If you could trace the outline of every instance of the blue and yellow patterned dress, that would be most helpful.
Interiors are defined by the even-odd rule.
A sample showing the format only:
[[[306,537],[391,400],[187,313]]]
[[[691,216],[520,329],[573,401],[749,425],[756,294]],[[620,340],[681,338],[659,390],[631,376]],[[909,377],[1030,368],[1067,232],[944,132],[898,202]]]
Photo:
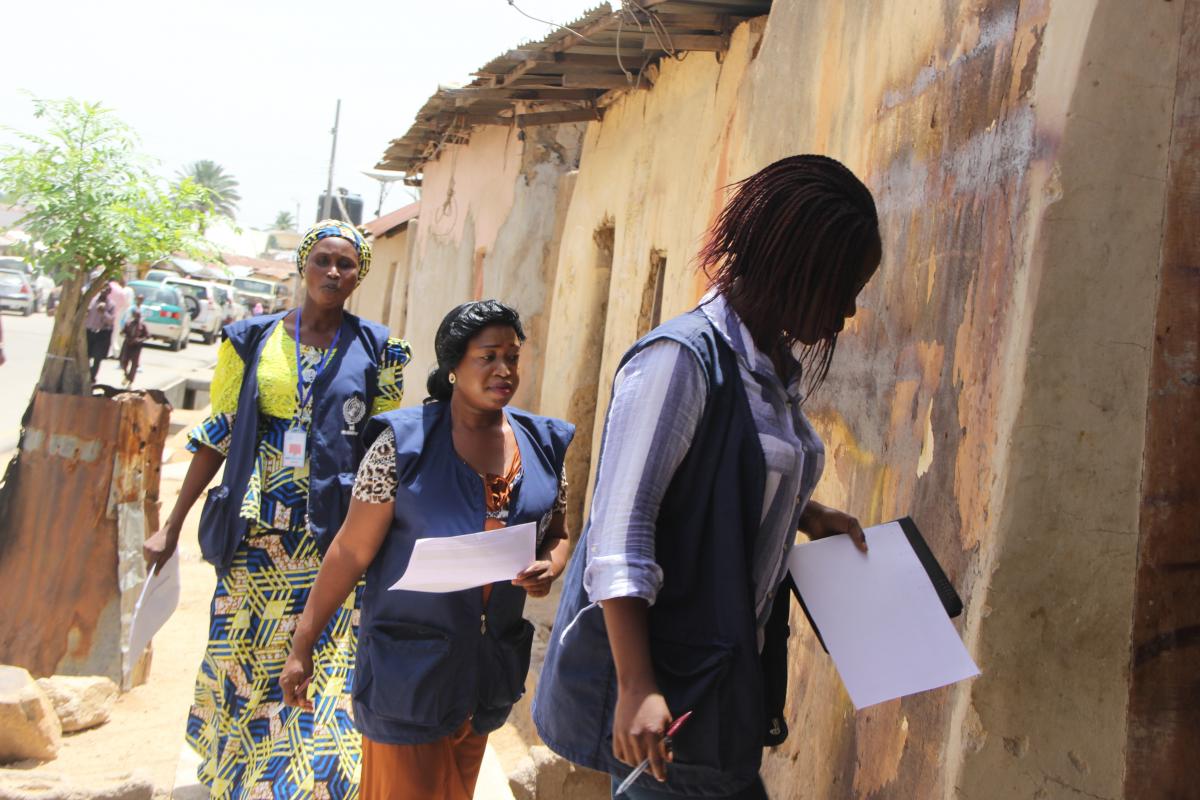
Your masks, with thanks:
[[[198,774],[213,798],[326,798],[345,800],[358,797],[361,741],[351,718],[351,697],[361,586],[334,615],[314,648],[314,712],[284,706],[278,680],[299,617],[320,567],[321,556],[307,527],[308,464],[295,468],[282,466],[282,437],[297,416],[297,370],[294,338],[283,325],[276,325],[264,346],[257,372],[260,418],[256,464],[244,496],[240,515],[254,521],[227,574],[219,579],[212,602],[209,641],[197,681],[194,702],[187,724],[187,741],[202,759]],[[227,455],[245,364],[227,340],[220,347],[212,387],[212,414],[190,432],[189,451],[205,445]],[[408,343],[390,338],[381,367],[372,415],[399,407],[403,391],[403,369],[412,355]],[[316,366],[326,351],[302,345],[301,359],[305,366]],[[307,431],[311,418],[311,396],[297,417]]]

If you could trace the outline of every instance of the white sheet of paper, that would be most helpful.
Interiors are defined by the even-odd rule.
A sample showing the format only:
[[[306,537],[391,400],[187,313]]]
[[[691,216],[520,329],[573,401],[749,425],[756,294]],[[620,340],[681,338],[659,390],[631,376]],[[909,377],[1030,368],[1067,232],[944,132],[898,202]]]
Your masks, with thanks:
[[[789,570],[823,639],[856,710],[899,697],[944,686],[980,673],[967,651],[899,524],[893,522],[865,529],[869,552],[864,554],[856,549],[848,536],[841,535],[797,545],[788,556]]]
[[[511,580],[535,560],[536,524],[532,522],[493,530],[442,538],[423,538],[416,540],[405,574],[389,589],[428,592],[451,592],[485,585],[498,581]]]
[[[180,599],[180,570],[178,549],[160,570],[146,580],[132,615],[127,663],[133,664],[149,644],[152,638],[171,616],[177,607]]]

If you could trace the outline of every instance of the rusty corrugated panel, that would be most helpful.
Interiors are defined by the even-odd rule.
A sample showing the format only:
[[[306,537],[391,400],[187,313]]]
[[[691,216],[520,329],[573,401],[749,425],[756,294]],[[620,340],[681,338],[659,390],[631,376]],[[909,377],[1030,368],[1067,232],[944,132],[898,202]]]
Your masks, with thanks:
[[[1139,553],[1131,652],[1131,674],[1125,790],[1126,798],[1200,798],[1194,760],[1200,749],[1200,537],[1196,536],[1200,507],[1196,482],[1200,472],[1200,299],[1200,241],[1195,228],[1200,216],[1200,3],[1192,1],[1185,8],[1179,61],[1155,336],[1148,401],[1139,538]]]
[[[9,501],[0,560],[0,661],[23,666],[35,674],[100,674],[122,683],[124,630],[144,570],[139,549],[147,531],[157,525],[159,464],[168,426],[169,406],[159,399],[135,392],[110,398],[38,394],[23,438],[18,477]]]

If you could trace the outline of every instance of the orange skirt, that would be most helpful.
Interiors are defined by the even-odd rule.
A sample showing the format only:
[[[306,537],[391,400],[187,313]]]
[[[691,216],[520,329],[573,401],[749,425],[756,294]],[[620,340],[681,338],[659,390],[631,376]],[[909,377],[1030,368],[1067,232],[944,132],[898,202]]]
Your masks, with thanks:
[[[362,736],[360,800],[472,800],[488,737],[473,732],[469,718],[452,734],[430,743],[409,745],[379,743]]]

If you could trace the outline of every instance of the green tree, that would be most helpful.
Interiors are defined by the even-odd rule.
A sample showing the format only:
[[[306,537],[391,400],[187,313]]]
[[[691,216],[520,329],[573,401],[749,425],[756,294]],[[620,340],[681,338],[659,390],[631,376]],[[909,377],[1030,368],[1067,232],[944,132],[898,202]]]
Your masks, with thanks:
[[[272,225],[272,230],[294,230],[296,225],[295,220],[291,212],[285,211],[279,211]]]
[[[181,181],[189,180],[204,190],[206,196],[194,206],[195,210],[202,212],[199,229],[202,234],[207,226],[208,214],[216,214],[233,219],[241,198],[238,189],[239,183],[234,177],[226,173],[222,166],[210,160],[199,160],[188,165],[179,175]]]
[[[151,173],[151,162],[139,153],[137,140],[130,128],[98,104],[75,101],[34,99],[35,116],[47,124],[43,135],[10,130],[22,143],[0,149],[0,190],[29,212],[17,223],[31,238],[23,253],[63,287],[38,391],[68,394],[89,394],[91,385],[86,358],[84,323],[89,302],[108,280],[119,275],[126,264],[151,264],[178,252],[205,258],[207,249],[194,231],[206,208],[206,192],[188,179],[173,186]]]

